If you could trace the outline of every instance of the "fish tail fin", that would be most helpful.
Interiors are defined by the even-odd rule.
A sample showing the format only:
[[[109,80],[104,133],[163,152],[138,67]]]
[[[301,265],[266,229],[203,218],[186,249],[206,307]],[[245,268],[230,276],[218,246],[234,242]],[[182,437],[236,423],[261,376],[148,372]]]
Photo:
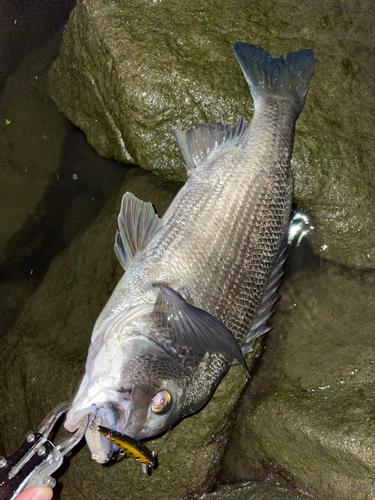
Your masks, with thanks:
[[[254,102],[255,108],[270,95],[292,96],[296,104],[296,110],[298,114],[302,110],[314,67],[314,56],[312,50],[302,50],[298,52],[288,53],[286,59],[282,57],[278,58],[272,58],[265,50],[246,43],[236,42],[233,47],[234,52],[244,74],[250,88]]]

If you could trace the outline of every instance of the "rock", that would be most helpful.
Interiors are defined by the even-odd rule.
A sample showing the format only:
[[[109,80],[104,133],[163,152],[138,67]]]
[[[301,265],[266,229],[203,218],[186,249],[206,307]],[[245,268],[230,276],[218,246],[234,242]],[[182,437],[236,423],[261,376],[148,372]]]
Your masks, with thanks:
[[[230,485],[220,487],[212,493],[202,495],[198,500],[313,500],[311,496],[307,496],[295,491],[292,491],[274,484],[267,482],[248,481],[242,484]]]
[[[249,90],[230,46],[238,40],[263,46],[275,56],[304,48],[313,48],[316,58],[316,66],[305,108],[297,123],[293,166],[296,182],[295,201],[313,216],[316,231],[309,236],[316,251],[326,258],[354,267],[375,267],[374,198],[375,159],[374,132],[375,98],[372,85],[375,63],[375,53],[369,48],[374,40],[373,24],[374,12],[369,3],[354,4],[348,0],[341,2],[316,0],[302,4],[296,0],[272,2],[272,7],[264,3],[238,0],[226,3],[198,0],[177,4],[172,0],[138,0],[134,2],[83,0],[77,3],[66,28],[60,54],[49,73],[48,90],[59,107],[73,122],[84,130],[89,140],[100,154],[136,164],[174,182],[184,182],[185,176],[172,133],[174,127],[185,129],[209,120],[233,123],[240,113],[250,119],[253,108]]]
[[[2,153],[0,157],[0,263],[5,259],[7,244],[12,237],[19,232],[34,212],[51,182],[52,174],[57,172],[66,132],[69,122],[58,110],[44,90],[44,81],[47,70],[57,53],[62,34],[56,36],[40,50],[28,56],[18,70],[9,77],[1,98],[2,118],[0,125],[0,146]]]
[[[21,438],[32,429],[36,430],[43,417],[61,401],[72,399],[83,374],[92,328],[97,317],[122,273],[122,269],[116,260],[113,248],[118,213],[122,194],[129,190],[142,199],[153,203],[160,214],[164,212],[179,188],[137,168],[132,168],[128,174],[117,197],[113,197],[86,231],[75,238],[70,247],[54,259],[41,286],[30,298],[18,320],[0,342],[0,401],[0,452],[8,454],[18,448]],[[232,369],[220,386],[212,400],[201,413],[185,420],[165,436],[147,443],[149,447],[159,453],[160,467],[150,478],[144,474],[139,464],[132,460],[125,460],[111,467],[103,467],[92,460],[87,447],[81,450],[71,459],[69,468],[60,479],[63,488],[60,498],[81,500],[122,498],[126,490],[132,499],[157,498],[179,499],[190,491],[202,492],[211,487],[215,478],[215,471],[226,444],[228,431],[228,421],[246,380],[244,369],[238,366]],[[57,436],[56,443],[64,438]]]
[[[297,274],[281,288],[282,296],[274,317],[274,327],[267,340],[267,348],[262,358],[262,362],[244,396],[233,433],[232,443],[222,464],[222,480],[238,481],[266,475],[280,467],[310,487],[313,497],[334,500],[372,500],[375,495],[375,461],[373,451],[375,444],[374,421],[375,407],[373,394],[375,389],[375,349],[373,329],[375,318],[374,299],[375,301],[374,273],[358,274],[326,266],[317,273]]]

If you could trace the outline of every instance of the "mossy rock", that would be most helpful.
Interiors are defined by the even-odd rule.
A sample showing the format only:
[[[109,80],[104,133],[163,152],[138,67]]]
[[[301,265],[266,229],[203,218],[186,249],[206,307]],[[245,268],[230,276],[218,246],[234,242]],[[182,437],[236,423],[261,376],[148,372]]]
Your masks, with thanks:
[[[332,267],[317,274],[298,275],[282,287],[282,298],[276,311],[273,330],[269,335],[266,352],[259,370],[244,395],[237,425],[233,433],[233,443],[221,467],[236,481],[263,474],[273,467],[280,467],[318,493],[317,498],[336,500],[372,500],[375,496],[375,461],[372,451],[375,445],[374,423],[375,405],[373,396],[375,388],[375,348],[373,330],[375,318],[375,294],[373,273],[359,276]],[[231,465],[235,457],[239,457],[235,466]]]

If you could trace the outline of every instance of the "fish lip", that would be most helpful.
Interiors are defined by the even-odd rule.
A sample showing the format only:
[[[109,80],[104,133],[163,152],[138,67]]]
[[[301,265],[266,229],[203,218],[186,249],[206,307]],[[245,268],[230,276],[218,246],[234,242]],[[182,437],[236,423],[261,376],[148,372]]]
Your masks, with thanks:
[[[127,413],[131,403],[131,390],[120,391],[102,388],[99,387],[99,389],[92,392],[89,398],[82,397],[75,401],[67,414],[66,420],[64,426],[68,431],[73,432],[78,428],[81,422],[86,415],[90,414],[94,415],[101,408],[107,407],[112,409],[117,414],[119,419],[122,412]]]
[[[104,436],[98,433],[95,427],[100,426],[106,427],[117,431],[122,432],[129,414],[131,404],[129,400],[128,408],[124,411],[124,409],[119,410],[118,405],[113,403],[99,407],[92,416],[91,422],[86,432],[86,440],[92,455],[92,459],[100,463],[105,463],[112,458],[113,454],[119,449],[114,443],[110,441]]]
[[[94,429],[89,426],[86,432],[85,437],[90,450],[92,459],[99,463],[105,463],[110,460],[113,454],[116,450],[114,444],[112,443]]]
[[[91,458],[99,463],[104,463],[111,459],[114,453],[118,448],[104,436],[103,436],[97,432],[97,427],[100,426],[112,428],[111,423],[111,419],[107,419],[106,413],[108,409],[105,405],[97,408],[91,419],[90,425],[88,427],[85,435],[87,443],[91,452]],[[120,426],[115,421],[115,429]],[[100,416],[98,414],[104,411],[104,415]]]
[[[89,427],[100,425],[117,431],[122,433],[128,419],[131,405],[131,391],[117,393],[116,401],[110,400],[105,400],[105,396],[108,397],[108,394],[102,396],[103,403],[98,405],[94,403],[88,405],[83,408],[73,407],[71,411],[68,415],[65,424],[66,429],[72,432],[77,428],[84,417],[90,415],[88,427],[85,436],[93,459],[99,463],[106,463],[119,448],[104,436],[100,435],[96,430]]]

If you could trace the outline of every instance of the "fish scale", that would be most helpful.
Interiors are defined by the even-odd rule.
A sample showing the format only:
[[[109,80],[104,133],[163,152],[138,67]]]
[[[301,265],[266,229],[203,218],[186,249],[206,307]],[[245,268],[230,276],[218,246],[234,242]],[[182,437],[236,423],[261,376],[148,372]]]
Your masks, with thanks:
[[[228,173],[227,177],[233,176],[242,187],[246,182],[247,187],[243,197],[238,197],[238,189],[234,194],[232,189],[227,189],[228,196],[213,194],[211,198],[205,200],[205,206],[209,205],[211,199],[220,199],[225,202],[220,206],[215,205],[212,210],[214,214],[203,211],[202,215],[194,220],[194,230],[188,232],[194,235],[194,240],[189,242],[189,247],[185,240],[181,242],[178,234],[180,230],[184,231],[185,224],[181,224],[179,215],[176,208],[171,218],[173,226],[173,243],[166,252],[164,244],[152,251],[155,261],[166,265],[174,260],[179,262],[183,259],[191,259],[201,264],[201,273],[204,277],[206,287],[202,289],[201,284],[194,272],[188,274],[184,273],[173,277],[186,285],[191,283],[195,299],[201,308],[218,315],[219,319],[226,320],[227,325],[230,329],[233,324],[227,318],[233,308],[236,316],[236,303],[227,299],[235,283],[242,282],[244,289],[252,287],[253,293],[258,300],[266,282],[270,267],[277,253],[279,244],[285,230],[286,218],[281,217],[276,222],[280,227],[279,231],[275,231],[275,227],[270,227],[269,232],[278,236],[274,245],[273,255],[268,255],[269,266],[264,269],[262,282],[252,282],[247,279],[252,273],[253,267],[258,273],[260,268],[256,260],[259,247],[262,258],[264,254],[264,246],[272,247],[272,242],[268,237],[266,242],[252,242],[256,228],[262,225],[267,229],[267,220],[270,214],[270,205],[267,197],[261,202],[260,197],[255,195],[257,186],[249,175],[237,176],[235,166],[230,167],[228,165],[224,167]],[[224,238],[219,233],[218,222],[214,215],[223,212],[232,216],[232,220],[236,222],[233,233]],[[219,276],[216,262],[223,257],[230,256],[231,265],[223,269]],[[225,285],[226,295],[217,294],[217,284],[221,280]],[[195,199],[201,195],[195,192],[193,187],[188,191],[187,198]],[[213,243],[209,247],[201,242],[210,239]],[[246,294],[246,302],[251,305],[252,297]],[[199,189],[202,185],[197,177],[195,184]],[[252,207],[258,202],[258,211],[253,211]],[[267,192],[270,193],[272,186],[267,182]],[[227,269],[231,272],[233,279],[227,277]],[[227,231],[228,225],[224,221],[222,225]],[[225,306],[225,316],[219,312]],[[280,187],[276,184],[276,190],[280,193]],[[250,160],[250,169],[255,169]],[[224,185],[228,186],[227,179],[224,179]],[[215,222],[206,225],[207,220]],[[217,238],[221,243],[220,247],[216,242]],[[191,255],[190,248],[193,248],[194,255]],[[205,236],[204,240],[201,235],[204,230]],[[236,337],[237,331],[231,330]],[[181,256],[181,247],[185,253]],[[188,200],[181,204],[189,204]],[[165,223],[168,229],[168,219]],[[182,215],[187,212],[182,210]],[[205,259],[200,258],[205,254]]]
[[[276,257],[288,223],[291,206],[291,188],[290,177],[284,175],[275,182],[258,182],[264,188],[257,191],[258,184],[240,168],[242,176],[236,174],[235,165],[223,165],[227,175],[222,177],[221,190],[228,193],[225,197],[222,191],[219,196],[215,190],[207,200],[207,192],[194,221],[193,230],[189,230],[189,236],[194,238],[187,243],[185,213],[184,206],[191,204],[193,199],[199,199],[203,183],[197,174],[194,184],[175,208],[170,218],[165,217],[166,232],[148,257],[164,270],[162,276],[154,270],[147,272],[147,280],[183,283],[188,289],[196,305],[212,314],[226,325],[239,341],[243,341],[255,316],[273,263]],[[219,356],[213,355],[201,371],[201,376],[195,381],[195,385],[209,387],[225,374],[227,367],[227,361]],[[225,239],[219,233],[217,214],[223,213],[231,215],[236,222],[231,233]],[[283,191],[289,194],[289,202],[280,204],[281,216],[277,216],[278,204],[274,205],[271,201],[275,194],[279,196]],[[199,274],[185,267],[172,264],[188,260],[194,261],[200,264]],[[231,266],[222,268],[219,276],[215,264],[222,257],[230,256]],[[197,388],[190,384],[188,402],[192,405],[197,396]],[[233,193],[231,178],[235,178],[242,188],[243,196],[239,197],[238,189]],[[259,171],[258,166],[250,157],[249,170]],[[217,282],[223,282],[226,293],[220,293]],[[224,200],[221,207],[211,201],[216,199]],[[262,228],[263,239],[257,236],[257,228]],[[207,175],[203,167],[199,172],[202,176]],[[237,285],[239,289],[233,294],[233,288]],[[212,242],[209,246],[204,244],[207,240]],[[253,210],[253,205],[257,205],[257,211]],[[227,226],[223,221],[223,226],[227,231]],[[221,246],[217,245],[217,240],[221,241]],[[261,134],[262,130],[257,129],[257,133]],[[258,160],[262,165],[262,157]],[[206,235],[202,239],[202,231]],[[197,187],[198,194],[193,188]],[[167,244],[162,243],[164,238]]]
[[[177,142],[188,176],[187,180],[160,221],[150,205],[127,193],[123,197],[119,219],[120,232],[116,235],[115,250],[125,273],[95,324],[84,377],[65,424],[68,430],[74,430],[85,415],[95,410],[95,419],[103,426],[139,439],[152,437],[204,406],[235,359],[249,372],[243,356],[251,350],[255,339],[267,330],[266,322],[272,311],[282,273],[280,269],[286,257],[285,245],[293,195],[293,180],[290,166],[295,122],[303,106],[314,64],[311,50],[288,54],[287,58],[272,59],[263,49],[237,42],[234,50],[252,92],[255,112],[249,127],[242,117],[232,126],[209,122],[184,132],[175,130]],[[106,462],[113,451],[109,444],[88,433],[86,437],[94,458],[100,462]],[[154,405],[154,399],[170,401],[165,411]]]
[[[177,281],[189,287],[190,294],[201,308],[211,313],[225,324],[239,341],[243,341],[256,314],[272,265],[276,258],[288,224],[292,200],[291,196],[293,188],[290,173],[291,142],[293,138],[294,111],[285,112],[285,105],[280,110],[273,105],[269,114],[262,111],[261,120],[255,118],[244,140],[243,157],[235,163],[231,154],[228,165],[224,151],[221,158],[222,165],[216,165],[216,177],[219,170],[221,183],[212,194],[203,191],[205,177],[209,176],[212,160],[197,171],[193,182],[171,214],[167,213],[164,219],[167,233],[171,224],[173,236],[168,247],[162,245],[153,247],[152,258],[163,268],[170,266],[170,262],[191,259],[201,264],[200,273],[188,272],[188,268],[173,268],[173,274],[166,281]],[[214,356],[206,368],[197,384],[211,383],[210,373],[225,370],[226,365],[220,357]],[[198,199],[203,199],[196,214],[188,235],[194,239],[186,244],[185,222],[186,212],[184,208]],[[216,262],[222,257],[230,256],[231,265],[217,273]],[[234,221],[232,231],[228,233],[228,225],[224,220],[229,218]],[[221,220],[227,236],[218,236]],[[277,118],[279,110],[283,118],[283,129],[280,128]],[[218,281],[224,283],[225,293],[219,293]],[[245,154],[246,141],[251,149],[252,155]],[[201,242],[212,241],[209,247]],[[279,161],[269,161],[275,156]],[[233,293],[235,285],[240,289]],[[221,241],[221,246],[216,245],[217,240]],[[204,276],[203,284],[199,276]],[[229,277],[226,269],[231,270]],[[245,163],[248,169],[242,168]],[[253,176],[248,172],[256,172]]]

